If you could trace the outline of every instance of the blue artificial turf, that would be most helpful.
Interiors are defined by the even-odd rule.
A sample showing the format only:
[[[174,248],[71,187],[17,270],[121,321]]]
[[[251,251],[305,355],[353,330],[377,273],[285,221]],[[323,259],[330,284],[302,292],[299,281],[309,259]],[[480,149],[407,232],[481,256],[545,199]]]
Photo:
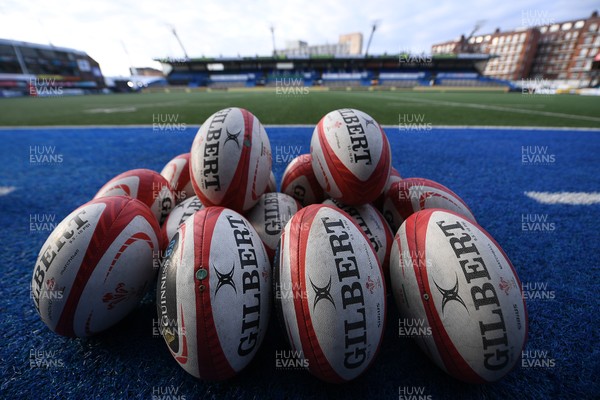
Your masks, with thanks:
[[[386,129],[393,151],[393,164],[404,177],[416,176],[429,178],[448,186],[468,203],[480,224],[496,238],[512,260],[522,281],[535,288],[532,296],[545,297],[528,299],[530,330],[528,346],[535,367],[518,367],[498,383],[478,386],[461,383],[442,372],[423,354],[412,340],[398,337],[398,317],[394,303],[389,297],[386,331],[381,351],[372,368],[359,379],[344,385],[328,385],[300,370],[280,370],[275,367],[275,351],[287,349],[274,314],[266,340],[254,361],[237,378],[221,383],[199,381],[182,370],[169,353],[162,338],[152,334],[155,311],[152,294],[126,320],[101,335],[88,339],[68,339],[53,334],[40,320],[29,298],[29,283],[38,252],[50,231],[30,231],[31,215],[56,215],[56,224],[72,210],[90,199],[107,180],[128,169],[149,168],[158,171],[175,155],[189,151],[196,130],[192,126],[183,131],[158,131],[142,127],[136,128],[0,129],[0,186],[15,186],[16,191],[0,197],[0,277],[1,365],[0,398],[71,398],[75,399],[138,398],[151,399],[170,394],[172,399],[353,398],[396,399],[417,392],[429,399],[460,398],[487,399],[600,398],[599,294],[600,262],[600,205],[543,205],[523,195],[524,191],[563,191],[600,192],[600,131],[473,129],[438,129],[408,132]],[[291,156],[309,151],[311,128],[267,128],[273,152],[275,177],[279,181]],[[555,156],[553,163],[522,163],[522,146],[547,146],[546,154]],[[55,146],[55,155],[62,154],[62,163],[30,163],[31,146]],[[547,217],[548,229],[534,232],[522,230],[523,215]],[[34,351],[46,352],[49,368],[36,368]]]

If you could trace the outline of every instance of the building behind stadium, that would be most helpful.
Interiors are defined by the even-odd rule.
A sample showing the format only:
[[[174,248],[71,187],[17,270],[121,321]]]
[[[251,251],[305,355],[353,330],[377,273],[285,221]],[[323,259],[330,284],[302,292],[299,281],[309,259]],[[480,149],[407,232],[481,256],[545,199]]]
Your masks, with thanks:
[[[597,67],[600,62],[600,18],[596,10],[588,18],[559,22],[552,21],[543,15],[538,15],[532,10],[525,10],[522,16],[522,24],[526,27],[502,32],[499,28],[491,33],[474,35],[468,38],[463,35],[458,39],[432,45],[431,50],[433,55],[471,53],[483,53],[498,56],[489,60],[482,75],[513,81],[535,79],[542,80],[561,81],[566,85],[577,87],[594,86],[598,84],[598,71]]]

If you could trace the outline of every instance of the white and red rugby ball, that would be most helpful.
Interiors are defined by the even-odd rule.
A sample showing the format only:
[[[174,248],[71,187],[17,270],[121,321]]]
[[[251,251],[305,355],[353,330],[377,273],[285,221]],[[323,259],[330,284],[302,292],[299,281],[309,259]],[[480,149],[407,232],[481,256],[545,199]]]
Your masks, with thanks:
[[[382,193],[390,174],[391,166],[391,152],[387,137],[380,125],[369,115],[361,111],[353,109],[341,109],[330,112],[321,119],[314,131],[311,141],[312,166],[316,177],[320,185],[331,197],[350,205],[358,205],[372,202]]]
[[[474,221],[476,220],[467,204],[461,198],[448,188],[438,183],[428,179],[420,178],[407,178],[393,183],[390,188],[386,193],[383,208],[383,214],[386,219],[395,233],[405,219],[417,211],[422,210],[436,208],[445,209],[456,212]]]
[[[393,183],[398,182],[403,179],[396,168],[392,167],[391,170],[390,175],[382,193],[373,203],[377,209],[382,210],[386,194],[390,188]]]
[[[148,207],[138,200],[122,196],[93,200],[81,206],[66,217],[54,230],[41,248],[34,270],[31,285],[32,298],[42,320],[51,330],[61,335],[72,337],[85,337],[93,335],[109,328],[121,320],[136,307],[152,283],[157,273],[156,266],[162,245],[159,225]]]
[[[177,156],[168,162],[164,167],[160,174],[168,181],[170,187],[174,193],[177,204],[195,195],[190,176],[190,153],[186,153]]]
[[[336,207],[347,213],[362,230],[364,232],[376,253],[384,274],[386,281],[389,280],[389,257],[393,240],[393,235],[389,226],[383,216],[373,205],[369,204],[358,206],[348,206],[334,199],[328,199],[323,202],[323,204]]]
[[[171,212],[165,221],[162,227],[163,232],[168,244],[178,229],[190,216],[204,207],[197,196],[194,195],[178,204]]]
[[[195,193],[206,207],[213,206],[222,206],[241,212],[247,211],[257,203],[259,198],[267,189],[269,183],[272,164],[271,146],[265,130],[257,118],[247,110],[239,108],[229,108],[218,111],[206,120],[197,133],[191,148],[191,178]]]
[[[159,328],[173,357],[185,371],[198,378],[210,380],[223,380],[233,376],[244,368],[252,359],[262,343],[269,321],[272,281],[270,264],[263,244],[251,224],[242,216],[234,211],[220,207],[208,207],[197,212],[181,226],[170,243],[159,275],[157,287],[157,305],[159,320]]]
[[[466,382],[477,383],[493,382],[499,380],[518,364],[528,335],[528,319],[520,281],[512,264],[501,248],[487,232],[473,221],[451,211],[439,209],[431,209],[414,213],[403,223],[396,235],[390,258],[390,269],[393,294],[399,309],[401,317],[424,322],[424,328],[430,328],[431,335],[423,335],[415,338],[423,351],[441,368],[451,375]]]
[[[281,186],[281,192],[290,195],[300,202],[304,206],[312,204],[321,203],[326,197],[322,187],[319,185],[312,166],[312,156],[309,154],[302,154],[292,160],[285,169],[282,179]]]
[[[377,256],[364,233],[344,212],[326,205],[310,205],[297,212],[286,226],[281,238],[275,274],[276,278],[275,285],[277,306],[292,349],[299,352],[308,362],[308,368],[311,373],[324,381],[338,383],[349,381],[361,375],[374,361],[382,339],[386,312],[385,283]]]
[[[147,169],[134,169],[118,175],[106,183],[95,196],[94,199],[111,196],[128,196],[139,200],[150,208],[161,226],[175,204],[175,198],[167,180],[161,175],[154,171]]]
[[[268,186],[266,192],[277,192],[277,185],[275,177],[273,172],[271,170]]]
[[[264,244],[270,260],[272,261],[283,229],[287,223],[296,212],[302,208],[299,202],[288,194],[272,192],[263,194],[259,200],[258,204],[251,209],[246,215],[247,218],[259,235]]]

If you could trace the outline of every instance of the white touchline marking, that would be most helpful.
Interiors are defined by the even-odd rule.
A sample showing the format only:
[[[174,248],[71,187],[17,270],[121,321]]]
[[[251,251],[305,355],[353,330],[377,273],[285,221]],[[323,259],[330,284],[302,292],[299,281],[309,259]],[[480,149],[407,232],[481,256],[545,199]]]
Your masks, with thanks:
[[[447,101],[426,99],[419,99],[410,97],[403,97],[402,100],[418,103],[424,103],[444,105],[454,107],[459,107],[481,109],[503,111],[516,113],[547,116],[573,119],[578,120],[585,120],[597,122],[600,122],[600,118],[588,116],[544,111],[540,111],[500,106],[496,106],[473,103],[467,103]],[[383,98],[385,95],[381,95]]]
[[[103,113],[107,114],[111,113],[126,112],[134,112],[142,108],[150,108],[160,106],[170,106],[184,104],[189,102],[182,100],[180,101],[173,101],[157,103],[137,104],[133,104],[116,107],[103,107],[83,110],[84,113],[89,113],[94,114]],[[168,114],[167,112],[162,114]]]
[[[547,204],[556,204],[579,205],[585,205],[600,204],[600,192],[558,192],[554,193],[548,192],[525,192],[524,194],[528,197],[533,199],[540,203]]]
[[[16,187],[10,186],[0,186],[0,196],[4,196],[9,194],[16,190]]]
[[[133,112],[138,111],[136,107],[130,106],[132,107],[128,107],[106,108],[101,108],[89,109],[84,111],[85,113],[94,114],[98,114],[102,113],[106,114],[122,112]]]

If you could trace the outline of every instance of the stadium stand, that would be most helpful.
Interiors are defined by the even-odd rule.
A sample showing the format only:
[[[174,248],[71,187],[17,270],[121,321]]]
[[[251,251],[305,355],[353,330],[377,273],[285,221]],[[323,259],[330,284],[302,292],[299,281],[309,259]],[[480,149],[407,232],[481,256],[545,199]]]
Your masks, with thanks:
[[[170,72],[167,77],[170,85],[185,85],[189,87],[201,87],[218,88],[263,86],[276,88],[280,84],[287,86],[322,86],[331,90],[363,90],[375,87],[382,90],[392,90],[398,88],[408,89],[422,86],[467,87],[510,87],[510,82],[482,77],[481,69],[491,57],[485,54],[470,54],[467,58],[460,55],[448,56],[408,57],[404,54],[361,57],[319,56],[287,58],[279,57],[209,58],[173,61],[166,59],[158,59]],[[214,68],[218,68],[218,74],[210,74]]]
[[[369,86],[371,83],[372,72],[364,71],[362,72],[345,72],[331,73],[327,72],[322,74],[321,78],[323,86],[326,86],[334,88],[339,87],[348,87]]]
[[[455,73],[443,72],[437,74],[435,84],[440,86],[459,87],[500,87],[513,86],[509,81],[486,77],[476,73]]]
[[[84,52],[72,49],[40,44],[0,39],[0,97],[24,95],[56,95],[92,93],[101,91],[106,86],[98,63]]]
[[[425,85],[429,84],[429,79],[427,78],[431,75],[423,71],[419,72],[384,72],[380,73],[378,78],[378,82],[380,86],[388,87],[403,88],[411,88],[420,85]]]
[[[208,87],[215,89],[223,89],[243,87],[250,87],[255,86],[255,74],[211,74],[208,78]]]

